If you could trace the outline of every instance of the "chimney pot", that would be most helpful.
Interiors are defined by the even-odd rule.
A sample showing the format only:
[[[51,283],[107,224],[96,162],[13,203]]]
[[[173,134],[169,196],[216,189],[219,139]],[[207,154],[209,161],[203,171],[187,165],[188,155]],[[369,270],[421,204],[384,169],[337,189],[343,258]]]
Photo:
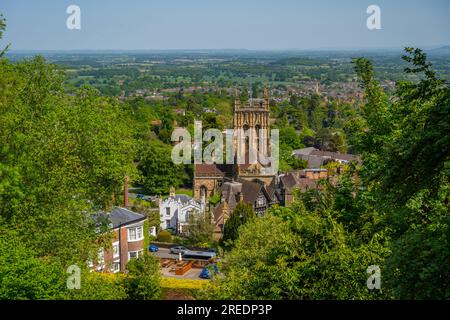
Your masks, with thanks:
[[[128,176],[125,177],[124,188],[124,204],[125,208],[127,208],[129,204],[128,201]]]

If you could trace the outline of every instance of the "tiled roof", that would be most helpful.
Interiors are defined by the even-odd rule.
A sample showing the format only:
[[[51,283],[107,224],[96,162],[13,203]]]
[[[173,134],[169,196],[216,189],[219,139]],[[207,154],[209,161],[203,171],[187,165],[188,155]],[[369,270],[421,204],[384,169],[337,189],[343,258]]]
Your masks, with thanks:
[[[301,178],[292,173],[288,173],[280,178],[282,184],[285,189],[289,192],[296,188],[300,189],[302,192],[307,190],[310,189],[315,189],[317,186],[317,180],[313,179],[305,178]]]
[[[290,174],[285,175],[280,178],[283,185],[286,189],[290,189],[293,187],[298,183],[296,178],[292,173],[288,173]]]
[[[242,180],[242,190],[243,200],[244,202],[253,204],[256,200],[263,187],[263,185],[259,183],[250,181]]]
[[[223,177],[227,175],[228,174],[232,173],[232,169],[230,165],[222,164],[223,165],[217,164],[196,164],[195,167],[195,176],[214,176]]]

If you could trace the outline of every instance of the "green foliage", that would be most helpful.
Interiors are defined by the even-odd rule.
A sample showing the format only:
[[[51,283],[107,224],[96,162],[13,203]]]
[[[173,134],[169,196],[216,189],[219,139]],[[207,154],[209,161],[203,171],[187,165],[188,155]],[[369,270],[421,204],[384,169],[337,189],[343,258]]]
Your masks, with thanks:
[[[4,30],[5,30],[6,26],[6,22],[2,14],[0,14],[0,39],[2,38]]]
[[[133,130],[129,125],[129,118],[115,100],[102,97],[95,91],[89,88],[83,88],[73,95],[66,95],[62,88],[63,77],[59,70],[38,57],[13,64],[4,59],[0,61],[0,86],[2,93],[0,99],[0,177],[0,212],[3,229],[13,231],[15,240],[1,239],[2,261],[1,283],[5,284],[3,298],[58,299],[67,297],[65,286],[67,267],[73,264],[84,266],[87,260],[96,253],[95,242],[98,238],[90,213],[109,206],[112,192],[121,192],[124,175],[133,176],[136,171],[133,161],[135,157]],[[6,246],[13,243],[15,248]]]
[[[119,274],[106,274],[87,271],[85,270],[81,275],[80,289],[68,290],[68,298],[72,300],[123,300],[128,299],[125,283],[126,276]]]
[[[65,280],[66,276],[62,267],[50,259],[40,259],[32,249],[20,238],[16,232],[7,230],[3,225],[0,232],[0,300],[21,299],[59,299],[63,298],[66,287]]]
[[[220,194],[216,192],[209,198],[209,203],[214,206],[215,206],[219,203],[221,199],[220,198]]]
[[[129,299],[144,300],[153,300],[159,298],[161,293],[160,282],[161,278],[160,271],[160,265],[159,260],[155,257],[146,253],[136,259],[132,259],[127,266],[129,272],[125,280],[125,285]]]
[[[282,172],[286,172],[292,170],[298,170],[307,168],[308,164],[306,160],[301,159],[297,158],[292,154],[293,150],[291,147],[283,143],[283,144],[280,145],[279,154],[280,158],[279,169]]]
[[[191,244],[203,246],[205,244],[210,244],[213,240],[213,236],[214,226],[213,226],[211,214],[209,212],[202,214],[191,214],[188,219],[188,224],[187,228],[186,233],[187,238]]]
[[[375,79],[372,64],[366,59],[356,59],[356,70],[366,91],[367,103],[362,109],[362,118],[351,124],[356,149],[362,153],[363,159],[362,167],[351,166],[331,182],[321,182],[321,189],[296,194],[296,199],[290,208],[274,207],[266,217],[254,220],[240,228],[232,250],[226,253],[223,262],[225,277],[215,279],[205,292],[206,297],[225,299],[381,299],[389,298],[412,299],[448,299],[450,291],[449,265],[449,199],[450,195],[449,170],[449,87],[437,78],[421,50],[407,48],[405,60],[413,64],[406,72],[425,74],[418,83],[400,82],[397,89],[398,99],[390,101]],[[371,265],[381,266],[382,290],[371,291],[366,288],[367,268]]]
[[[240,225],[241,226],[254,219],[255,215],[252,205],[243,202],[239,202],[231,214],[229,218],[225,223],[224,227],[224,231],[222,240],[225,245],[232,245],[233,241],[234,241],[238,238]]]
[[[316,137],[316,145],[322,150],[328,150],[333,152],[337,152],[346,153],[348,148],[346,140],[345,133],[340,130],[332,130],[327,128],[323,128],[317,132]]]
[[[435,298],[448,299],[450,290],[450,281],[447,262],[449,257],[448,230],[449,177],[450,135],[450,88],[437,78],[426,59],[426,55],[419,49],[406,48],[404,59],[412,65],[406,72],[411,73],[423,73],[421,80],[415,83],[406,81],[399,82],[396,94],[398,98],[389,104],[374,78],[371,63],[365,60],[357,60],[356,68],[365,88],[368,101],[365,111],[365,124],[357,148],[362,151],[364,163],[363,172],[364,183],[368,185],[376,200],[376,206],[378,210],[385,213],[387,223],[392,226],[393,236],[392,254],[386,263],[388,282],[397,298]]]
[[[289,126],[285,127],[283,127],[279,129],[279,135],[280,143],[283,143],[293,149],[299,149],[303,147],[304,147],[301,140],[299,135],[293,127]]]
[[[286,261],[292,254],[291,250],[298,245],[297,240],[290,231],[288,226],[280,218],[270,215],[259,219],[253,219],[239,229],[239,237],[234,244],[234,248],[230,252],[225,254],[223,262],[220,266],[221,271],[225,273],[225,277],[215,277],[205,291],[205,298],[218,300],[233,299],[275,299],[280,297],[280,293],[297,281],[292,277],[293,273],[288,267]],[[233,218],[231,216],[227,223]]]
[[[6,26],[6,18],[5,20],[2,14],[0,14],[0,39],[2,39],[3,35],[4,30],[5,32]],[[8,45],[1,51],[0,52],[0,58],[5,54],[9,47],[9,45]]]
[[[183,177],[185,173],[183,166],[174,164],[171,158],[171,147],[157,140],[152,140],[143,152],[139,166],[139,168],[143,175],[143,183],[147,193],[157,195],[167,194],[171,187],[179,187],[183,182]]]
[[[172,236],[170,232],[166,230],[163,230],[159,232],[157,236],[157,241],[161,242],[165,242],[169,243],[172,242]]]
[[[144,222],[143,226],[144,234],[144,251],[147,251],[150,243],[149,234],[149,221],[147,218]]]
[[[367,275],[366,270],[370,264],[380,264],[386,251],[381,244],[374,240],[368,244],[353,244],[351,236],[346,234],[340,225],[334,219],[325,219],[318,214],[306,213],[301,214],[289,212],[286,207],[277,212],[280,216],[269,215],[252,221],[240,228],[240,234],[231,251],[226,253],[221,267],[226,277],[216,277],[204,292],[205,297],[217,299],[368,299],[386,297],[382,292],[371,292],[366,286]],[[294,220],[289,221],[288,215]]]

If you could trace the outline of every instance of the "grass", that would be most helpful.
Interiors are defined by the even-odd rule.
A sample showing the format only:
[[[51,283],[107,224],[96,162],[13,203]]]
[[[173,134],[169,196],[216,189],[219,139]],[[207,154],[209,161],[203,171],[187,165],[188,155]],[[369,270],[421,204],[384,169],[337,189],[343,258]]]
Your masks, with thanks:
[[[176,190],[176,194],[183,194],[187,195],[191,197],[193,197],[193,190],[191,189],[181,188]]]
[[[196,290],[201,289],[209,282],[205,280],[186,279],[178,278],[166,277],[162,277],[161,280],[161,286],[162,288],[173,289],[183,289]]]
[[[162,277],[160,285],[162,293],[161,298],[164,300],[194,300],[198,298],[200,290],[209,282],[204,280],[186,279],[166,277]]]

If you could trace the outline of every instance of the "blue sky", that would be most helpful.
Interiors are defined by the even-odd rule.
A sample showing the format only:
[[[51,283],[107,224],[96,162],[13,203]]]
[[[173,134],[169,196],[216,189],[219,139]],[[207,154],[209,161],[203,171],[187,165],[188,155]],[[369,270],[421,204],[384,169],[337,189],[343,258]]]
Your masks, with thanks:
[[[13,50],[103,50],[200,49],[304,49],[397,48],[407,46],[431,47],[450,44],[450,0],[307,0],[125,0],[0,0],[0,11],[7,19],[8,28],[0,46],[11,42]],[[81,30],[68,30],[66,26],[66,7],[76,3],[81,9]],[[366,10],[371,3],[380,6],[382,30],[369,31],[366,26],[367,15]]]

